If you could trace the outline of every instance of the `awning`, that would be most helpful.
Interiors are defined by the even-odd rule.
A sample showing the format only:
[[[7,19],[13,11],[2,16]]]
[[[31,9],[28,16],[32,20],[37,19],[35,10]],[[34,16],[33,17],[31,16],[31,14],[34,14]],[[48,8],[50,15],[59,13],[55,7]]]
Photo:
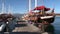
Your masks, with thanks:
[[[50,9],[51,8],[47,8],[44,6],[39,6],[33,9],[36,10],[43,10],[44,8],[44,11],[49,11]]]

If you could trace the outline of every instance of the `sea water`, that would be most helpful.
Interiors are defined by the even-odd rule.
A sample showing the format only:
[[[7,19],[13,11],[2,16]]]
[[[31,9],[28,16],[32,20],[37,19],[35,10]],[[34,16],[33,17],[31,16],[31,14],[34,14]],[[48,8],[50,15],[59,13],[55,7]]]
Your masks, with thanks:
[[[55,33],[56,34],[60,34],[60,16],[56,16],[55,19],[54,23],[52,23],[53,26],[55,30],[54,29]]]

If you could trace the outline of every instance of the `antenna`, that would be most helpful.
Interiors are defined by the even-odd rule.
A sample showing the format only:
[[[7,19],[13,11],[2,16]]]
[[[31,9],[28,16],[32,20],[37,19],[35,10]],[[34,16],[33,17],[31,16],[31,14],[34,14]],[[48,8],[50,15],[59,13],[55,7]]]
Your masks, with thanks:
[[[53,9],[55,9],[55,2],[53,5]]]

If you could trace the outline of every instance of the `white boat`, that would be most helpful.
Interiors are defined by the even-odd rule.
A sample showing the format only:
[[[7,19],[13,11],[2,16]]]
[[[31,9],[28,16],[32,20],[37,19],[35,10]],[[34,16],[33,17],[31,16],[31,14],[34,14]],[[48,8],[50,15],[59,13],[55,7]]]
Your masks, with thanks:
[[[6,26],[6,24],[1,24],[0,27],[0,32],[4,30]]]

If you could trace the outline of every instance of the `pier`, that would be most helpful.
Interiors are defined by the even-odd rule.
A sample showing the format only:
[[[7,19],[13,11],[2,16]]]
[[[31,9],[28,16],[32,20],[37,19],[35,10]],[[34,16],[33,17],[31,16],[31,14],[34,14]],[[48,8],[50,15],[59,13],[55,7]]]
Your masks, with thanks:
[[[23,22],[18,22],[20,23],[16,24],[14,29],[12,30],[10,31],[12,32],[0,32],[2,34],[39,34],[38,31],[39,33],[39,29],[35,26],[34,25]]]
[[[26,22],[19,22],[15,25],[15,28],[9,32],[0,32],[1,34],[48,34],[47,32],[44,32],[42,33],[40,32],[40,29],[32,24]],[[50,34],[50,33],[49,34]]]

